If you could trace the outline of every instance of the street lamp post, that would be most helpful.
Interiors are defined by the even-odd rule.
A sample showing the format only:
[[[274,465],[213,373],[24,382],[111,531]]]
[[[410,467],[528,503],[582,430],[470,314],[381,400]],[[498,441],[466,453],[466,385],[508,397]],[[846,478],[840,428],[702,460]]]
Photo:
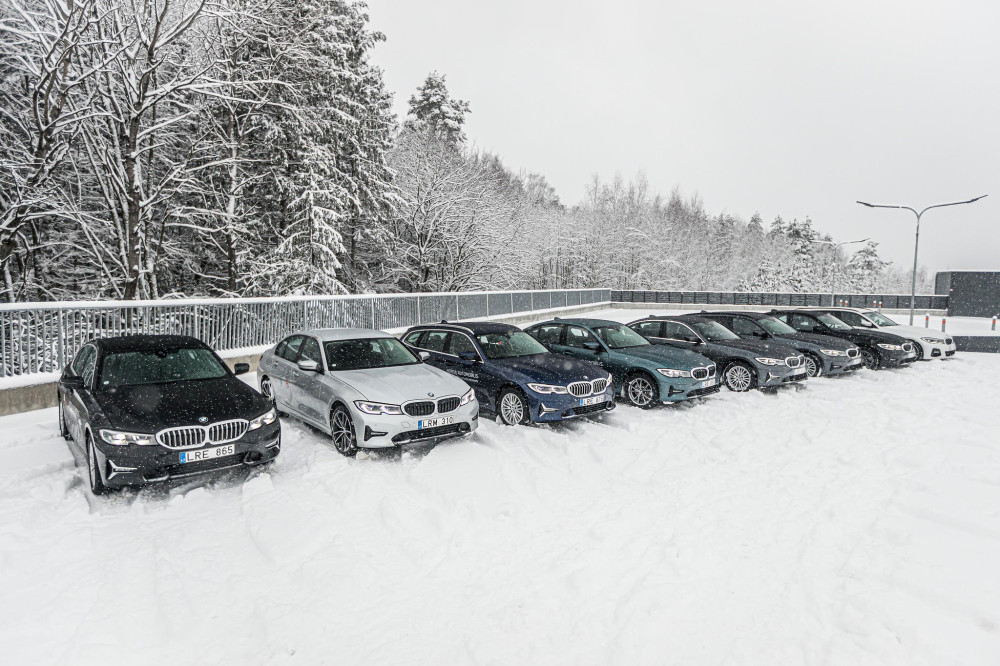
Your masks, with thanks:
[[[810,242],[818,244],[826,244],[834,247],[835,253],[834,251],[833,271],[831,279],[831,306],[836,307],[835,297],[836,295],[836,281],[838,270],[836,250],[845,245],[860,243],[870,240],[870,238],[836,243],[832,241],[824,240],[815,240]]]
[[[911,284],[910,315],[909,325],[913,326],[916,277],[919,241],[920,222],[922,215],[930,209],[958,205],[971,204],[989,195],[982,195],[969,200],[932,205],[918,211],[910,206],[873,204],[861,201],[855,202],[870,208],[880,208],[903,209],[911,211],[916,217],[916,226],[913,270]]]

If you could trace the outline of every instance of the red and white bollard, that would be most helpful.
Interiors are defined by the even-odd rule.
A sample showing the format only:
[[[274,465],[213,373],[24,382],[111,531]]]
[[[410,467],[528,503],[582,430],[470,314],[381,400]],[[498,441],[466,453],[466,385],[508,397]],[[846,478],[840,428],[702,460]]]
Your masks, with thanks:
[[[942,320],[941,331],[944,332],[945,332],[946,328],[946,318],[943,317]]]
[[[991,330],[992,331],[996,331],[997,315],[994,315],[992,319]]]
[[[925,328],[929,328],[929,314],[925,314]]]
[[[878,306],[879,311],[881,311],[882,307],[882,301],[879,301]]]

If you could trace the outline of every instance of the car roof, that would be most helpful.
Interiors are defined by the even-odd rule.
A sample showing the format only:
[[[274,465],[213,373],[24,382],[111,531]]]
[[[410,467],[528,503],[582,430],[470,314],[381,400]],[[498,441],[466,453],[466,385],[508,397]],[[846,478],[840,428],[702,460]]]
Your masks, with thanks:
[[[578,325],[591,328],[606,326],[621,326],[623,322],[592,318],[557,318],[549,321],[541,322],[544,324],[554,324],[554,323]]]
[[[191,336],[173,335],[156,335],[142,334],[111,337],[98,339],[93,341],[101,350],[107,353],[117,353],[133,351],[147,351],[166,350],[186,348],[204,348],[208,346],[200,340]]]
[[[732,310],[725,311],[702,311],[699,315],[707,316],[718,315],[746,316],[747,317],[754,318],[773,317],[769,312],[752,311]]]
[[[499,322],[481,321],[463,321],[451,322],[444,320],[435,324],[423,324],[411,327],[407,332],[423,330],[457,330],[475,335],[494,333],[510,333],[522,331],[519,327],[509,324]]]
[[[651,315],[638,321],[650,320],[671,321],[677,320],[683,322],[713,322],[715,321],[698,313],[686,313],[679,315]]]
[[[360,328],[325,328],[321,329],[314,329],[303,331],[299,331],[295,334],[312,336],[324,342],[332,341],[373,338],[386,338],[395,337],[390,334],[380,330]]]

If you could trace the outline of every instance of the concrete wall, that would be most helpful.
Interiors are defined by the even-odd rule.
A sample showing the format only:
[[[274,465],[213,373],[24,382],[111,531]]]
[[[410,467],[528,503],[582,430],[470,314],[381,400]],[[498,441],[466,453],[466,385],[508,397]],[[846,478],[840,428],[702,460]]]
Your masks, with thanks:
[[[953,271],[936,274],[936,291],[944,291],[948,296],[948,316],[991,317],[1000,313],[1000,272],[972,271]]]
[[[55,382],[47,382],[0,390],[0,416],[53,407],[57,405],[57,390]],[[565,307],[548,310],[490,317],[490,321],[497,321],[516,325],[533,322],[551,316],[569,316],[606,308],[610,303],[602,302],[600,303]],[[224,352],[220,352],[231,369],[237,363],[250,363],[250,373],[256,372],[261,353],[227,357]],[[406,328],[388,331],[394,334],[401,334]]]

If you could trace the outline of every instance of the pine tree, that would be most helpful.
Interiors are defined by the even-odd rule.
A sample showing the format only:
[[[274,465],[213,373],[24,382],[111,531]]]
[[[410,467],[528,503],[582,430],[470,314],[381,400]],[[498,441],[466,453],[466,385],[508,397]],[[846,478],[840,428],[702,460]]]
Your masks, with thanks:
[[[409,101],[409,115],[423,124],[436,134],[452,144],[465,142],[465,136],[462,128],[465,121],[465,115],[471,110],[468,102],[452,98],[447,88],[444,75],[432,71]]]
[[[868,241],[862,248],[855,253],[847,264],[846,273],[851,288],[861,293],[869,293],[877,289],[879,281],[885,270],[892,263],[883,260],[879,257],[877,248],[879,244],[873,241]]]

